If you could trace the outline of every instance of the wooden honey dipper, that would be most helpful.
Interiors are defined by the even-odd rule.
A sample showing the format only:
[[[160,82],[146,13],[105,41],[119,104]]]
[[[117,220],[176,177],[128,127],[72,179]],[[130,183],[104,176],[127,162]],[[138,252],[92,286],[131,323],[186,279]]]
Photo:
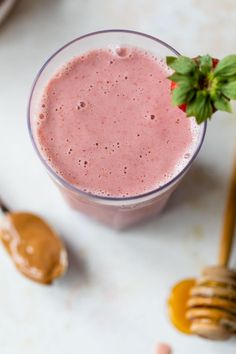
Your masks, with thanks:
[[[200,279],[192,279],[194,278],[185,279],[177,283],[172,289],[168,299],[168,312],[172,323],[178,330],[186,334],[196,334],[203,337],[214,340],[224,340],[229,338],[236,333],[236,271],[228,268],[236,220],[236,159],[234,166],[230,183],[228,198],[226,205],[225,214],[220,245],[220,249],[217,266],[204,268]]]
[[[226,340],[236,333],[236,271],[228,268],[230,257],[235,227],[236,209],[236,159],[235,161],[231,177],[227,201],[225,210],[223,226],[218,259],[218,265],[204,268],[201,278],[196,281],[194,286],[190,291],[190,296],[187,305],[186,318],[191,322],[190,329],[192,333],[213,340]]]

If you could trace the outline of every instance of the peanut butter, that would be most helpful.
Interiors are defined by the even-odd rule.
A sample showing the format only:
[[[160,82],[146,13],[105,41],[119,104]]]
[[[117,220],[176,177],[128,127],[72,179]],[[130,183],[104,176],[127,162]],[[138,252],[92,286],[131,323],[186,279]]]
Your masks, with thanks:
[[[44,220],[34,214],[21,212],[17,212],[13,213],[6,213],[2,221],[1,238],[5,247],[19,271],[29,278],[37,282],[44,284],[50,284],[56,278],[62,275],[65,271],[67,267],[67,255],[63,244],[55,232]]]

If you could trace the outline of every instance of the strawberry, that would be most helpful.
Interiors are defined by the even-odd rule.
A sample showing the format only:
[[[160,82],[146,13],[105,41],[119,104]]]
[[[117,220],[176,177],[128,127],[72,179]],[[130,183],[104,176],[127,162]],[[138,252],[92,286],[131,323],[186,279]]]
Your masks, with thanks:
[[[206,55],[204,56],[199,56],[193,59],[183,56],[166,58],[167,65],[174,71],[172,75],[168,77],[171,81],[171,88],[173,103],[185,112],[187,116],[194,116],[198,124],[210,118],[215,111],[220,110],[228,112],[231,112],[230,99],[236,99],[236,55],[231,55],[227,56],[221,60]]]
[[[212,65],[214,69],[219,62],[219,59],[213,58],[212,59]]]
[[[212,67],[215,68],[219,61],[219,59],[214,58],[210,59],[212,60]],[[186,112],[187,105],[184,103],[177,106],[184,112]],[[176,82],[172,81],[171,82],[171,91],[173,91],[176,87],[177,89],[178,84]]]

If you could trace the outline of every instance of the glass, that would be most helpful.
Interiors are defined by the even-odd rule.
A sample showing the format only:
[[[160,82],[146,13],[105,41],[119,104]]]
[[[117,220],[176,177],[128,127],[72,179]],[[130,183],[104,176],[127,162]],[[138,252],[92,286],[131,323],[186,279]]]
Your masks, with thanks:
[[[55,172],[47,163],[40,150],[37,143],[36,124],[35,125],[37,111],[44,87],[55,72],[59,68],[66,62],[70,60],[73,56],[77,56],[93,49],[121,46],[129,46],[142,48],[153,53],[160,58],[164,58],[168,55],[179,55],[179,53],[169,45],[158,39],[149,35],[133,31],[125,30],[105,30],[88,34],[78,38],[68,43],[51,56],[43,66],[36,77],[32,89],[29,101],[28,110],[28,126],[31,139],[36,152],[49,174],[60,190],[65,200],[75,209],[91,216],[96,219],[116,228],[125,228],[156,215],[164,208],[170,196],[192,164],[199,151],[204,139],[206,128],[206,124],[202,124],[199,129],[198,140],[192,157],[178,174],[164,185],[156,189],[144,194],[132,197],[119,197],[119,198],[99,196],[82,191],[59,176]]]

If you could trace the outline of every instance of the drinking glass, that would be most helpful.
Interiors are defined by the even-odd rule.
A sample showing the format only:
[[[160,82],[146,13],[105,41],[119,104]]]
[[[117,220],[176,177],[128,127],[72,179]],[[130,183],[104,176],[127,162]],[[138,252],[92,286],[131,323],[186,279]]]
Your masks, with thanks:
[[[37,112],[44,89],[49,80],[60,67],[74,57],[82,54],[93,49],[129,46],[141,48],[150,52],[159,58],[164,58],[168,55],[180,55],[177,51],[169,45],[157,38],[143,33],[127,30],[102,30],[104,31],[93,32],[75,39],[65,45],[53,54],[46,62],[40,70],[35,79],[30,96],[28,108],[28,124],[29,132],[33,145],[38,156],[49,174],[61,192],[64,198],[71,207],[115,228],[121,229],[128,227],[151,217],[156,216],[162,211],[172,193],[181,181],[191,166],[200,149],[204,139],[206,128],[206,122],[199,127],[197,142],[191,158],[186,161],[179,173],[162,186],[148,192],[130,197],[106,197],[83,191],[76,186],[70,183],[57,174],[47,162],[40,149],[36,130]]]

